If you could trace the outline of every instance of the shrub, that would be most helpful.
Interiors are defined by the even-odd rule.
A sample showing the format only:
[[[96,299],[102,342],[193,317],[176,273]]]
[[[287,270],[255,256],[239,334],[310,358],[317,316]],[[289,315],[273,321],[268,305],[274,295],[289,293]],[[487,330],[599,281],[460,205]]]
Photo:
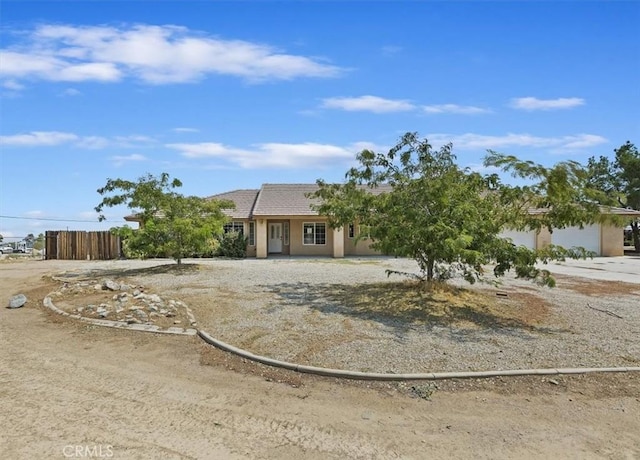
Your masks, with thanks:
[[[247,238],[242,233],[236,232],[224,233],[219,238],[219,245],[216,252],[216,256],[220,257],[237,258],[246,258]]]

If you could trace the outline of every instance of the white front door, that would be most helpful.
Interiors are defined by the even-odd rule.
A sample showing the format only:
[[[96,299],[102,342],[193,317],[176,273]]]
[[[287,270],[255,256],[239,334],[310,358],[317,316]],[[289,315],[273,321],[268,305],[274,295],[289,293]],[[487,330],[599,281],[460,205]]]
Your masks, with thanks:
[[[268,251],[270,253],[282,253],[282,223],[270,223],[269,226]]]

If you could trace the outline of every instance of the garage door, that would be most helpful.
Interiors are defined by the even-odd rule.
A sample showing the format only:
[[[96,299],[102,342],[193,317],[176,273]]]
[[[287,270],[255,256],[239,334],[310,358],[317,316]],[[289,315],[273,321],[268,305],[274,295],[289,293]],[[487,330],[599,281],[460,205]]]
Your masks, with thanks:
[[[578,227],[570,227],[558,230],[554,230],[551,236],[551,240],[552,244],[562,246],[566,248],[577,247],[579,246],[600,255],[600,225],[591,225],[589,226],[585,226],[582,230]]]
[[[524,231],[506,230],[500,233],[500,237],[504,238],[508,238],[512,240],[513,244],[517,246],[524,246],[530,249],[535,249],[535,231]]]

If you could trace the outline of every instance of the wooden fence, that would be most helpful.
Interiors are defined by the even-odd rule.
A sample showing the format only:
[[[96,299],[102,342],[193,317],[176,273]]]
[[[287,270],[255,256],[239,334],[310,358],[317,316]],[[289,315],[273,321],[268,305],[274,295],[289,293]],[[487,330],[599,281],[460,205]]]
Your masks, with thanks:
[[[52,259],[71,260],[103,260],[116,259],[121,256],[121,246],[119,236],[114,235],[107,231],[46,231],[45,236],[45,258],[48,260]]]

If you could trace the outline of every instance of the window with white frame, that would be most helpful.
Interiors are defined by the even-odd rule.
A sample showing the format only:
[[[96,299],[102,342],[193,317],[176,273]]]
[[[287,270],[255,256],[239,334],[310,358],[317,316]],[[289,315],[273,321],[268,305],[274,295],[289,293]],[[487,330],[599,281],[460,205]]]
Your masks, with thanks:
[[[289,222],[284,222],[283,227],[283,243],[286,247],[287,246],[290,244],[289,241],[290,236],[289,238],[290,231]]]
[[[303,223],[303,245],[326,245],[326,223]]]
[[[249,233],[248,238],[248,245],[250,246],[254,246],[255,244],[255,223],[254,221],[250,221],[248,225],[249,225],[249,230],[248,228]]]
[[[232,221],[234,222],[229,222],[225,224],[224,223],[223,229],[225,234],[234,232],[237,233],[244,234],[244,226],[243,222],[239,221]]]
[[[355,224],[351,223],[352,224],[348,224],[348,238],[355,238]]]

